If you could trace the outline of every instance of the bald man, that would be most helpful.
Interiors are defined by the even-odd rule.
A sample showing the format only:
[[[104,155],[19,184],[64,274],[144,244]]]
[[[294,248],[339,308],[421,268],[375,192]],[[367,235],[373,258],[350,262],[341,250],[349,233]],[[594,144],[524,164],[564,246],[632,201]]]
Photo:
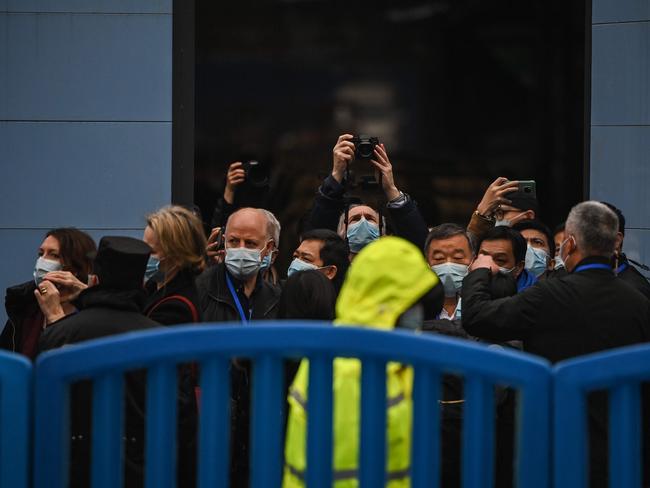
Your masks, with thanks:
[[[229,322],[233,324],[247,325],[250,321],[276,319],[281,289],[269,283],[261,278],[262,260],[274,250],[273,236],[274,229],[263,210],[252,208],[242,208],[231,215],[227,222],[224,235],[225,249],[225,262],[210,267],[197,278],[197,286],[203,319],[207,322]],[[250,409],[250,392],[249,385],[250,365],[248,361],[236,360],[231,369],[231,395],[233,408],[231,410],[231,463],[230,482],[232,487],[248,486],[249,466],[248,446]]]

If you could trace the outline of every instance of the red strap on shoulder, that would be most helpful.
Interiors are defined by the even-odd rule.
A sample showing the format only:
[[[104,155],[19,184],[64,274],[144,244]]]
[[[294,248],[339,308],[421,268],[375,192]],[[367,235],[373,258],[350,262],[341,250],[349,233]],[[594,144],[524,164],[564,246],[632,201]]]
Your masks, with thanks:
[[[193,322],[199,322],[199,315],[197,310],[195,306],[187,297],[180,295],[171,295],[156,303],[147,313],[148,318],[154,310],[164,303],[171,301],[176,300],[183,302],[190,310],[192,316]]]

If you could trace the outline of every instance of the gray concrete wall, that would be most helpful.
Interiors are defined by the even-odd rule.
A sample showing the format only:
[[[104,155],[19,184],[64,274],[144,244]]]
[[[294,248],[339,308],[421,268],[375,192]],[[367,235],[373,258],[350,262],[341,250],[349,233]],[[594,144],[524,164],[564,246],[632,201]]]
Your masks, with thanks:
[[[626,235],[624,250],[633,259],[650,265],[650,0],[593,0],[592,9],[591,133],[590,192],[591,198],[609,201],[620,208],[626,217]]]
[[[172,0],[0,0],[0,194],[2,203],[0,213],[0,289],[31,279],[38,246],[49,228],[72,225],[89,231],[96,240],[104,234],[141,236],[146,213],[171,201],[172,71]],[[0,329],[5,323],[4,306],[0,312]]]

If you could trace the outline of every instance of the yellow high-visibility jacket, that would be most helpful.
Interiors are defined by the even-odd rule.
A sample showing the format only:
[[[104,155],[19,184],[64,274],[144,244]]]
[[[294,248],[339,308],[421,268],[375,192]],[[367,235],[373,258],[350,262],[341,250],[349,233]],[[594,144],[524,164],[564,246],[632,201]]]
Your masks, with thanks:
[[[392,237],[385,237],[366,247],[353,261],[337,302],[337,326],[353,326],[392,330],[399,316],[414,304],[430,289],[438,283],[436,275],[432,272],[418,249],[403,239]],[[333,367],[333,480],[335,488],[357,488],[359,484],[359,436],[360,432],[361,364],[358,359],[336,358]],[[389,488],[405,488],[410,486],[410,457],[412,418],[412,369],[397,363],[388,363],[386,370],[387,445],[386,484]],[[308,361],[303,360],[290,389],[289,398],[290,407],[285,448],[284,488],[301,488],[305,487],[308,384]]]

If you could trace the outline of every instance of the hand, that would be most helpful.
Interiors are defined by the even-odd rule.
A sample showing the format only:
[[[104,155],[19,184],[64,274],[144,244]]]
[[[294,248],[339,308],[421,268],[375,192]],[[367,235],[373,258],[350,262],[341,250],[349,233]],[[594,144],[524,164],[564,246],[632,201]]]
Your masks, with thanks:
[[[221,263],[224,253],[223,249],[219,249],[221,246],[221,240],[223,239],[218,239],[221,231],[221,227],[214,227],[211,232],[207,242],[206,252],[208,259],[216,264]]]
[[[69,302],[75,300],[84,289],[89,288],[87,284],[82,282],[71,273],[67,271],[56,271],[48,273],[44,276],[44,280],[51,282],[55,285],[59,293],[61,303]]]
[[[343,134],[338,139],[333,151],[333,165],[332,174],[333,178],[337,180],[337,182],[341,183],[345,175],[347,167],[354,159],[355,147],[351,140],[353,136],[349,134]]]
[[[481,268],[486,268],[490,269],[493,275],[499,272],[499,268],[493,260],[492,256],[484,254],[479,254],[474,260],[470,266],[469,269],[470,272]]]
[[[389,201],[396,199],[401,194],[395,185],[392,166],[386,152],[384,144],[380,144],[375,147],[374,152],[375,159],[370,160],[371,164],[374,166],[381,176],[383,190],[388,200]]]
[[[245,181],[245,173],[242,162],[235,162],[230,165],[227,173],[226,186],[224,192],[224,200],[231,205],[234,204],[235,189]]]
[[[509,204],[512,202],[503,196],[518,189],[519,181],[509,181],[507,178],[499,177],[488,187],[482,199],[477,208],[478,213],[486,217],[491,218],[494,213],[501,204]]]
[[[47,280],[43,280],[34,291],[38,304],[46,320],[46,324],[50,324],[65,317],[65,313],[61,305],[61,298],[58,290],[54,284]]]

